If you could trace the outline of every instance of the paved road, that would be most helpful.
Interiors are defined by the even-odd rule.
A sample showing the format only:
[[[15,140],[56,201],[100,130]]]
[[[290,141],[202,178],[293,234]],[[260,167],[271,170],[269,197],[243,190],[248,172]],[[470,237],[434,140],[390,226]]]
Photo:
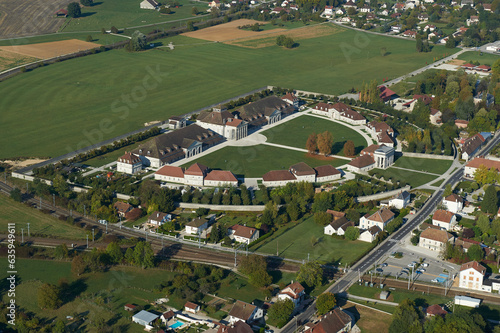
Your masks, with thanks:
[[[336,281],[337,282],[324,291],[329,292],[341,293],[347,290],[349,286],[358,280],[359,274],[363,275],[368,270],[381,259],[391,252],[393,248],[430,215],[442,198],[444,187],[448,184],[455,184],[459,182],[463,175],[463,165],[455,171],[443,182],[439,188],[431,197],[417,214],[410,220],[403,225],[399,230],[394,233],[351,268],[349,272]],[[312,319],[315,313],[315,301],[310,306],[297,316],[297,320],[304,323]],[[496,132],[492,140],[475,155],[486,155],[494,147],[500,143],[500,132]],[[281,333],[293,333],[296,329],[295,320],[291,320],[281,331]]]

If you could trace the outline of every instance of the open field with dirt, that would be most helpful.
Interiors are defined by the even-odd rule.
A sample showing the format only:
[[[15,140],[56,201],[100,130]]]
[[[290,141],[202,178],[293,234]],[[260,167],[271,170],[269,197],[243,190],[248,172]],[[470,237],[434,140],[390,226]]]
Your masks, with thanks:
[[[268,23],[249,19],[241,19],[222,24],[195,31],[184,33],[182,35],[189,37],[212,41],[224,42],[244,38],[260,37],[272,33],[283,32],[287,29],[277,29],[261,31],[252,31],[238,28],[238,26],[252,25],[256,23],[263,24]]]
[[[35,44],[8,46],[0,46],[0,51],[5,51],[19,54],[20,55],[36,58],[43,59],[51,58],[57,56],[90,49],[101,46],[98,44],[72,39],[73,40],[68,40]]]
[[[38,59],[31,57],[29,57],[15,53],[3,50],[0,49],[0,71],[6,70],[12,68],[28,63],[38,60]]]
[[[65,18],[56,18],[53,13],[62,8],[66,8],[69,3],[73,2],[73,0],[58,0],[36,1],[1,0],[0,5],[0,38],[8,38],[33,35],[56,32],[65,21]]]

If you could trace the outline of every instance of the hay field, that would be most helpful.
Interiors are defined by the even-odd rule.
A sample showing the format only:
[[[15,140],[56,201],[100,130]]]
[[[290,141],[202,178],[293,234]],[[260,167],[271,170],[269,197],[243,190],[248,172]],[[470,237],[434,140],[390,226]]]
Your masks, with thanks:
[[[95,48],[100,46],[99,44],[81,41],[76,39],[70,39],[72,40],[67,40],[35,44],[22,45],[6,46],[0,47],[0,51],[4,51],[30,57],[41,59],[45,59],[80,51]]]

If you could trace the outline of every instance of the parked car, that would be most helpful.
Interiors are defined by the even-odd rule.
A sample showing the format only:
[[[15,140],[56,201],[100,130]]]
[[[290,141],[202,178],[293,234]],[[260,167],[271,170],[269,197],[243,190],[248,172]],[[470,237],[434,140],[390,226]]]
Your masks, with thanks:
[[[424,263],[423,262],[422,267],[426,268],[430,265],[428,263]]]
[[[98,221],[101,225],[102,224],[106,225],[108,222],[105,220],[102,219]]]
[[[377,268],[376,271],[380,273],[384,272],[383,271],[383,269],[381,268]]]
[[[386,263],[384,263],[383,262],[382,267],[386,267],[389,265]]]

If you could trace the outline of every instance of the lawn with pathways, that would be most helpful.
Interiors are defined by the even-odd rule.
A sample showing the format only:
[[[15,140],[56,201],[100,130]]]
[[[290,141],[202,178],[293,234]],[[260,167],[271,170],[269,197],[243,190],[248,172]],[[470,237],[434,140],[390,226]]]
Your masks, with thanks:
[[[376,79],[380,82],[390,74],[391,79],[423,66],[445,50],[437,45],[431,53],[416,53],[413,41],[366,34],[345,29],[332,35],[301,40],[299,48],[288,50],[275,46],[258,49],[252,49],[218,43],[202,44],[179,48],[171,51],[164,48],[132,53],[121,50],[115,50],[70,60],[35,69],[4,81],[0,87],[2,116],[0,146],[0,158],[25,157],[54,157],[142,127],[145,122],[166,119],[171,116],[183,114],[267,85],[271,85],[334,94],[342,93],[353,87],[360,87],[363,81]],[[363,50],[347,52],[341,45],[348,45],[362,37],[365,42]],[[380,46],[385,47],[390,54],[381,57]]]
[[[0,215],[0,225],[3,229],[1,230],[7,230],[7,223],[16,223],[16,230],[19,235],[21,234],[21,228],[24,228],[25,235],[27,235],[27,223],[30,223],[30,236],[41,235],[49,235],[53,237],[58,237],[68,239],[85,239],[87,233],[82,229],[59,220],[52,216],[41,212],[37,209],[29,207],[24,204],[16,202],[3,195],[0,195],[0,211],[2,212]]]
[[[75,19],[68,18],[69,22],[62,31],[66,32],[81,31],[100,31],[102,27],[108,30],[113,26],[119,29],[182,19],[190,17],[197,18],[191,14],[194,6],[201,12],[208,8],[207,3],[195,1],[183,0],[178,0],[181,6],[177,8],[171,7],[172,14],[163,14],[155,10],[141,9],[139,5],[141,1],[131,0],[105,0],[90,7],[82,7],[82,17]]]
[[[315,223],[313,217],[309,217],[292,228],[276,237],[272,237],[268,239],[262,244],[257,244],[253,250],[262,253],[266,253],[275,255],[278,249],[280,257],[303,260],[303,259],[318,260],[325,263],[336,263],[349,264],[358,258],[358,256],[373,246],[371,243],[360,241],[351,241],[335,238],[324,234],[324,228]]]
[[[301,116],[262,132],[260,133],[266,136],[268,142],[280,144],[305,149],[307,140],[310,134],[314,132],[317,134],[327,131],[331,132],[334,138],[334,142],[331,154],[344,156],[343,148],[346,141],[351,140],[354,142],[356,155],[367,146],[366,140],[356,131],[349,128],[338,123],[312,116]]]
[[[442,174],[446,172],[450,167],[453,161],[451,160],[429,159],[425,158],[421,158],[402,156],[395,161],[394,166],[413,170],[429,172],[429,173]]]
[[[184,164],[183,167],[187,167],[196,162],[205,165],[212,169],[228,170],[233,172],[238,177],[259,178],[269,171],[287,169],[292,165],[299,162],[304,162],[312,167],[330,164],[336,167],[348,163],[348,160],[328,158],[312,156],[307,153],[260,144],[260,145],[245,147],[226,147],[199,158],[194,161]]]

